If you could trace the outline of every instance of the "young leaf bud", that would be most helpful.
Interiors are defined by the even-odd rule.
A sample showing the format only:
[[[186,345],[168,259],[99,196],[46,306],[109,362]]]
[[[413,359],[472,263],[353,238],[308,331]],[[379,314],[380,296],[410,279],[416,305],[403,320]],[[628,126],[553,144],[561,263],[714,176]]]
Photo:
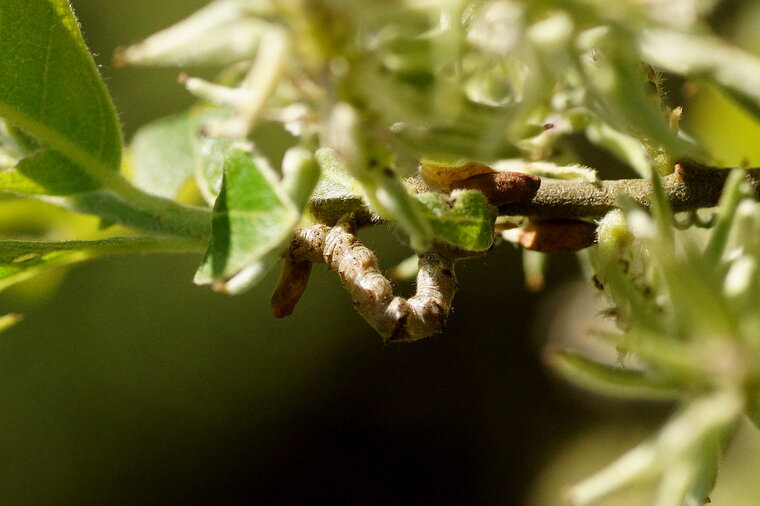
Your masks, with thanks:
[[[533,199],[537,193],[541,184],[541,179],[536,176],[519,172],[496,172],[474,175],[451,186],[457,189],[472,189],[481,191],[491,205],[498,206],[511,203],[527,202]]]
[[[628,228],[628,224],[624,215],[621,210],[613,210],[599,221],[598,232],[598,239],[600,252],[608,258],[616,258],[620,251],[628,247],[633,242],[633,236]]]

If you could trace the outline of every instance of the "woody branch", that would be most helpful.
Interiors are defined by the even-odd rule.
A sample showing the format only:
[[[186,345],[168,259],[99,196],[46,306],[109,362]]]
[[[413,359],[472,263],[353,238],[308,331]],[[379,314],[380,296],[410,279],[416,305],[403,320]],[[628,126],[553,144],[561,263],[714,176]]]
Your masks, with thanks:
[[[598,218],[618,207],[618,199],[622,196],[627,196],[645,207],[649,207],[652,194],[652,183],[647,179],[604,180],[597,183],[544,179],[536,195],[532,200],[499,206],[499,214],[554,218]],[[685,162],[677,165],[673,174],[662,178],[663,188],[674,212],[680,212],[716,206],[718,202],[730,170],[703,166]],[[760,169],[747,169],[746,180],[753,189],[756,195],[760,195]]]

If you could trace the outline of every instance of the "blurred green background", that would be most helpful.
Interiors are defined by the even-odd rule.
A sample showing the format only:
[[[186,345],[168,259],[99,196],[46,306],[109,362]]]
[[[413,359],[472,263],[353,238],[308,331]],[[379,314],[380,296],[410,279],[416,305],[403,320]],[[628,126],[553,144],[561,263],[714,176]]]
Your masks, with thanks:
[[[489,257],[461,264],[458,273],[461,286],[446,334],[411,345],[385,346],[354,311],[336,276],[319,266],[294,316],[281,321],[271,318],[267,301],[277,273],[252,292],[232,299],[191,284],[198,256],[147,256],[103,260],[75,267],[59,280],[50,278],[6,292],[0,300],[0,312],[24,311],[26,320],[0,337],[0,505],[165,504],[487,504],[540,506],[557,504],[560,487],[586,475],[651,433],[673,407],[598,399],[556,381],[540,360],[546,338],[586,330],[596,310],[571,256],[553,258],[545,294],[523,292],[519,251],[503,244]],[[113,49],[140,39],[203,6],[203,0],[71,0],[113,95],[128,137],[140,125],[188,106],[192,100],[176,82],[176,70],[111,68]],[[726,482],[712,499],[718,505],[760,505],[750,473],[760,471],[757,435],[741,431],[723,472]],[[713,140],[727,130],[733,147],[717,154],[755,158],[756,124],[733,130],[710,125],[710,111],[718,111],[723,125],[741,120],[715,95],[704,91],[692,97],[694,116],[685,115],[699,135]],[[375,229],[361,237],[379,252],[385,268],[408,256],[393,229]],[[734,2],[722,14],[720,28],[760,21],[755,2]],[[736,30],[747,47],[758,43],[755,30]],[[576,302],[568,312],[558,309],[570,300]],[[647,504],[618,500],[609,504]]]

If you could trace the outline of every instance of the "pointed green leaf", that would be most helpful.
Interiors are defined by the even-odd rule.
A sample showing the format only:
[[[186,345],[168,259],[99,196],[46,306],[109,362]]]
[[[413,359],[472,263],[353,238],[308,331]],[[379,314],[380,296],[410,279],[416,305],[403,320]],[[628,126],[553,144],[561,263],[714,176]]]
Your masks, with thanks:
[[[650,29],[641,31],[638,35],[639,50],[644,60],[661,69],[685,76],[707,77],[727,89],[732,90],[748,98],[756,100],[760,99],[760,58],[707,33],[694,33],[665,29]]]
[[[84,44],[77,22],[66,0],[3,0],[0,4],[0,101],[0,115],[7,123],[33,137],[40,147],[38,151],[23,158],[17,166],[3,171],[0,177],[0,189],[12,192],[67,196],[48,200],[77,211],[99,215],[105,219],[152,232],[202,239],[207,234],[209,217],[206,210],[181,205],[173,201],[144,193],[126,182],[119,172],[121,160],[121,134],[116,113],[94,63]]]
[[[10,170],[0,173],[0,189],[18,193],[52,195],[68,195],[96,190],[102,185],[68,159],[56,151],[46,150],[29,156],[21,160],[14,170]]]
[[[84,43],[76,20],[66,0],[4,0],[0,5],[0,96],[0,115],[36,138],[42,146],[41,152],[23,161],[16,169],[4,174],[0,181],[0,189],[35,193],[64,194],[91,190],[113,179],[120,165],[121,135],[117,116],[93,60]]]
[[[269,27],[267,22],[251,17],[252,14],[271,15],[275,4],[262,2],[268,6],[260,10],[263,5],[254,6],[249,0],[223,0],[213,2],[185,19],[135,45],[118,50],[116,57],[117,64],[124,65],[178,66],[185,67],[192,65],[229,65],[253,58],[259,45],[259,40]]]
[[[196,159],[196,139],[202,125],[197,113],[190,110],[183,113],[160,119],[141,128],[135,133],[130,148],[132,169],[131,176],[132,182],[141,189],[156,195],[173,198],[190,177],[194,175]]]
[[[204,137],[201,133],[204,126],[209,120],[225,116],[225,111],[213,107],[197,105],[179,114],[157,120],[142,127],[135,134],[130,145],[132,182],[140,188],[152,194],[170,198],[174,198],[186,182],[194,176],[205,198],[212,204],[218,194],[221,180],[224,155],[230,146],[231,140]]]
[[[282,188],[276,176],[265,160],[253,157],[250,153],[239,147],[233,147],[226,156],[225,171],[221,192],[214,206],[211,241],[204,261],[196,274],[195,282],[199,284],[215,283],[215,288],[223,290],[227,281],[277,248],[286,240],[298,221],[299,213],[294,203]]]
[[[717,216],[717,222],[711,232],[709,241],[705,249],[705,259],[708,265],[716,265],[720,260],[725,250],[730,231],[732,227],[738,206],[743,198],[752,196],[752,191],[748,188],[744,182],[745,172],[741,169],[733,169],[727,179],[720,199],[719,206],[720,210]]]
[[[321,170],[321,176],[312,197],[311,208],[312,213],[317,220],[323,223],[332,224],[336,223],[341,217],[350,212],[368,214],[368,207],[362,194],[361,188],[357,181],[349,174],[345,163],[332,148],[322,148],[316,151],[315,156]]]
[[[596,362],[577,354],[565,351],[559,351],[548,356],[549,362],[557,373],[567,380],[579,386],[603,395],[621,398],[627,398],[657,400],[669,400],[678,398],[679,392],[677,385],[660,378],[648,374],[642,371],[627,370],[622,368]]]
[[[205,200],[212,206],[221,192],[226,156],[234,142],[233,140],[226,138],[205,137],[200,139],[200,157],[198,162],[195,166],[195,173],[196,183]]]
[[[397,222],[409,236],[410,245],[416,252],[423,252],[431,247],[433,239],[436,234],[430,218],[418,204],[401,180],[391,169],[381,171],[377,170],[369,171],[367,180],[364,184],[365,192],[373,194],[370,198],[373,207],[380,208]],[[469,236],[480,233],[472,228],[464,227],[468,230],[455,231],[448,226],[444,226],[442,232],[454,241],[466,242],[475,241],[480,244],[481,237]],[[458,213],[460,219],[469,212],[473,212],[476,216],[480,210],[469,200],[460,203],[455,213],[450,213],[448,220]]]
[[[434,236],[460,248],[472,251],[485,251],[492,245],[494,232],[495,210],[488,203],[485,197],[479,190],[455,190],[449,195],[434,193],[426,193],[415,195],[416,200],[422,204],[423,214],[432,225]]]
[[[296,207],[300,217],[314,191],[320,175],[320,168],[311,152],[301,147],[292,147],[284,155],[282,171],[283,175],[282,187]],[[241,293],[257,284],[281,258],[281,253],[290,238],[289,233],[284,241],[264,255],[258,260],[248,265],[239,273],[226,282],[224,288],[225,292],[232,294]]]
[[[361,187],[355,179],[351,176],[345,163],[333,149],[327,148],[321,148],[315,153],[316,159],[320,166],[322,174],[321,178],[314,193],[314,198],[318,200],[334,200],[338,199],[343,200],[361,199]]]
[[[282,185],[284,189],[301,212],[305,209],[316,188],[321,176],[321,169],[314,155],[307,149],[300,147],[292,147],[285,153],[282,165],[283,180]]]

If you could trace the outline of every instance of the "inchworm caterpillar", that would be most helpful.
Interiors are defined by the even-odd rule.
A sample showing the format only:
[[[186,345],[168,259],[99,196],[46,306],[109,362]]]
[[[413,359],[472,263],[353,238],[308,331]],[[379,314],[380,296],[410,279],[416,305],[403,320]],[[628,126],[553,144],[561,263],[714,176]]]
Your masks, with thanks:
[[[271,306],[274,317],[282,318],[291,314],[307,286],[312,267],[312,263],[308,261],[294,261],[287,257],[284,262],[280,277],[274,292],[271,298]]]
[[[351,219],[342,219],[332,228],[323,225],[319,225],[297,230],[285,259],[291,263],[291,267],[302,262],[324,263],[338,274],[342,283],[349,292],[359,313],[388,341],[412,341],[442,332],[451,307],[451,301],[458,286],[453,271],[454,260],[465,253],[459,253],[441,245],[439,250],[434,249],[420,255],[416,294],[408,299],[393,295],[391,283],[381,273],[374,253],[362,244],[356,236]],[[289,303],[295,304],[296,298],[290,298],[290,284],[301,286],[297,280],[284,281],[282,291],[285,305],[274,310],[287,309]]]

